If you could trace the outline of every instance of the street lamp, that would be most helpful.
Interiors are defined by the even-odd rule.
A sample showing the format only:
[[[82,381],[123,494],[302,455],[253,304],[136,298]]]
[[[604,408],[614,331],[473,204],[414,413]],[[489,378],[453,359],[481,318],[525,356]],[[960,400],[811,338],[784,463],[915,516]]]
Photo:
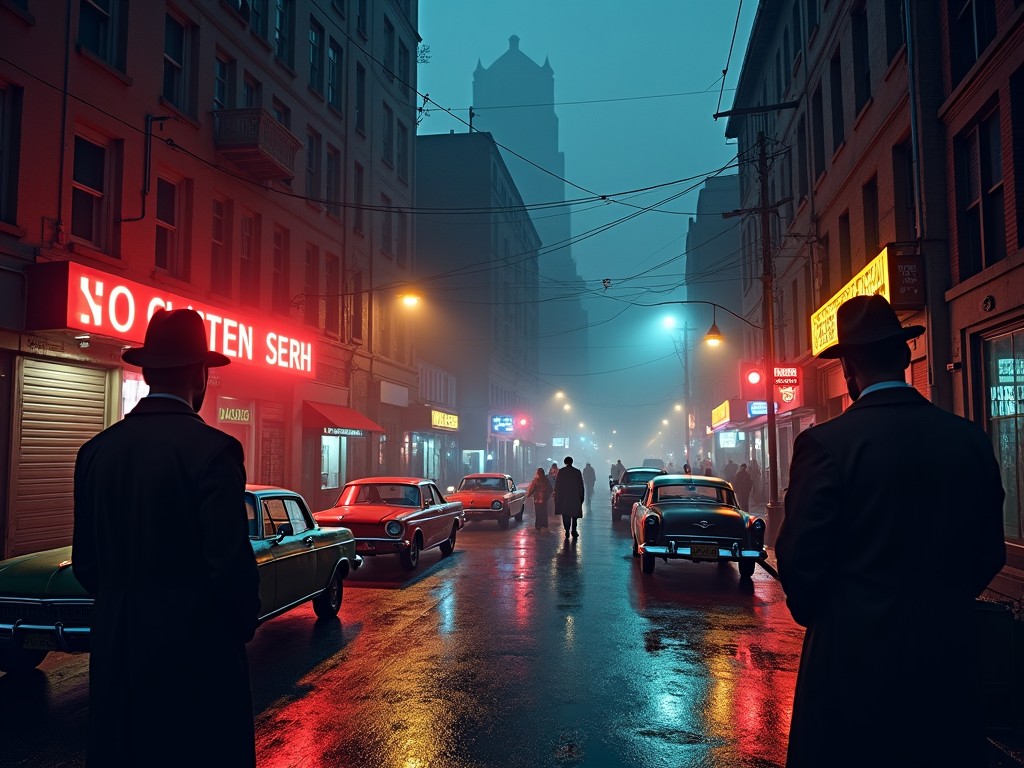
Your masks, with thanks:
[[[766,406],[768,497],[766,508],[770,529],[773,533],[777,533],[778,525],[781,521],[781,506],[778,496],[778,474],[776,465],[778,456],[774,388],[774,374],[775,364],[772,303],[770,291],[766,285],[766,293],[762,306],[764,325],[759,325],[723,306],[706,300],[683,300],[656,302],[641,306],[653,306],[699,304],[710,305],[713,309],[713,322],[705,336],[705,342],[710,346],[717,347],[723,342],[724,337],[716,323],[716,311],[720,309],[755,329],[762,331],[764,351],[765,383],[764,387]],[[780,512],[773,517],[772,513],[776,510]]]

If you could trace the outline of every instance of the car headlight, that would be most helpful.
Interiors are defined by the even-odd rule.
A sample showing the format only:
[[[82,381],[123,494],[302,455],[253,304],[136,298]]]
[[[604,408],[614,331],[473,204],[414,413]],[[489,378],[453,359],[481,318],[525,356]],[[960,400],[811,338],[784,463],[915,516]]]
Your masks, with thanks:
[[[396,537],[400,536],[403,531],[403,525],[398,521],[391,520],[385,526],[385,531],[389,536]]]
[[[504,506],[503,502],[498,500],[493,500],[490,506],[492,510],[496,511],[500,511]]]
[[[751,522],[750,527],[754,543],[759,545],[763,543],[766,527],[765,521],[761,518],[756,518]]]

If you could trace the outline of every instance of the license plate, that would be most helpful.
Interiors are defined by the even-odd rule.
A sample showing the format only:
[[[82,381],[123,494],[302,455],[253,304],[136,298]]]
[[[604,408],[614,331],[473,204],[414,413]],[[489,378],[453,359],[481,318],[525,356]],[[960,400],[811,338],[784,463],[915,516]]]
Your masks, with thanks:
[[[695,544],[691,546],[691,556],[696,559],[717,559],[719,554],[718,548],[716,545],[704,544]]]
[[[54,636],[49,634],[35,633],[26,633],[22,639],[22,648],[32,650],[56,650],[56,640]]]

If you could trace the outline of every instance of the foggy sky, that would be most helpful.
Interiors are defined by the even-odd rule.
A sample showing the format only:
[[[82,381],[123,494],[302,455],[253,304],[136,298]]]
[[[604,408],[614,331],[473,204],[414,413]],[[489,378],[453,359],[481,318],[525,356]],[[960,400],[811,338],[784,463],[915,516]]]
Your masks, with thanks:
[[[682,367],[662,321],[667,313],[704,330],[710,323],[705,306],[643,308],[634,305],[686,298],[682,275],[688,217],[695,211],[700,179],[735,160],[735,145],[724,140],[725,119],[713,120],[713,113],[730,108],[757,2],[743,2],[731,60],[728,56],[740,0],[638,0],[627,5],[615,0],[422,0],[418,20],[423,45],[429,46],[430,62],[418,65],[419,92],[430,96],[429,111],[418,127],[419,134],[466,132],[476,64],[490,65],[507,50],[510,35],[519,35],[521,51],[540,65],[547,59],[554,72],[560,148],[566,156],[566,198],[587,196],[573,185],[606,195],[661,185],[657,190],[616,198],[622,202],[572,209],[573,253],[580,276],[586,281],[595,369],[579,374],[597,378],[595,402],[574,402],[574,419],[582,419],[602,447],[598,452],[577,453],[577,464],[589,459],[598,469],[620,457],[627,466],[661,453],[656,434],[682,394]],[[549,380],[552,392],[561,387],[572,400],[573,376]],[[591,237],[585,233],[628,216],[634,217]],[[676,195],[653,211],[632,215]],[[723,93],[722,73],[729,58]],[[674,443],[682,441],[677,428]]]

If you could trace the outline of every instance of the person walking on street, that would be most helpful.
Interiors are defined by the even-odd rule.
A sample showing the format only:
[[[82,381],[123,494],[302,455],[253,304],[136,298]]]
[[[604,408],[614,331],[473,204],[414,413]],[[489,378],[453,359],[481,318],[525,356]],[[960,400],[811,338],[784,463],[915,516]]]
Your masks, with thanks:
[[[140,367],[151,392],[123,418],[88,441],[78,451],[74,473],[73,571],[76,578],[95,599],[90,641],[87,764],[92,767],[179,766],[195,762],[197,745],[201,745],[202,760],[212,765],[255,766],[254,711],[245,645],[256,631],[260,607],[258,566],[249,540],[243,447],[237,439],[205,423],[199,415],[207,390],[209,368],[228,365],[229,358],[211,350],[205,320],[193,309],[157,310],[149,322],[143,346],[124,350],[123,361]],[[175,549],[175,568],[158,567],[152,558],[168,541],[169,532],[191,543]],[[188,525],[178,524],[183,510],[188,512]]]
[[[564,460],[564,465],[558,472],[554,492],[556,512],[562,517],[565,538],[578,537],[577,522],[583,515],[583,505],[585,498],[585,489],[583,477],[581,471],[573,466],[573,458],[567,455]]]
[[[527,494],[533,501],[535,513],[535,529],[548,529],[548,504],[553,492],[552,487],[543,469],[538,467],[535,474],[528,487]]]
[[[753,487],[753,480],[748,470],[746,463],[741,463],[738,470],[735,472],[732,484],[737,496],[739,507],[744,510],[749,511],[750,498]]]
[[[784,517],[775,543],[778,572],[792,618],[806,628],[796,685],[786,768],[849,768],[879,764],[879,749],[884,745],[886,765],[970,768],[987,765],[984,713],[975,666],[980,653],[975,632],[975,601],[1006,562],[1003,522],[1004,489],[991,440],[980,426],[932,404],[904,379],[913,355],[907,342],[926,331],[920,324],[903,327],[889,303],[879,295],[851,297],[836,311],[837,343],[821,352],[818,358],[839,359],[852,403],[843,414],[801,432],[794,442]],[[901,473],[891,472],[891,446],[905,435],[914,435],[914,450],[903,452]],[[939,563],[923,555],[946,549],[950,530],[957,530],[957,554]],[[958,446],[960,461],[955,479],[946,470],[950,445]],[[836,546],[845,540],[856,542],[854,547]]]
[[[595,488],[596,480],[596,471],[588,461],[582,471],[582,474],[586,490],[586,500],[592,500]]]
[[[611,479],[613,484],[620,482],[622,475],[625,470],[625,467],[620,458],[613,467],[612,472],[612,477]]]
[[[738,467],[730,456],[723,470],[722,478],[731,483],[733,480],[738,470]]]
[[[559,469],[557,463],[552,463],[549,468],[547,475],[552,490],[552,494],[549,503],[549,512],[552,514],[557,514],[555,508],[554,493],[553,493]]]

